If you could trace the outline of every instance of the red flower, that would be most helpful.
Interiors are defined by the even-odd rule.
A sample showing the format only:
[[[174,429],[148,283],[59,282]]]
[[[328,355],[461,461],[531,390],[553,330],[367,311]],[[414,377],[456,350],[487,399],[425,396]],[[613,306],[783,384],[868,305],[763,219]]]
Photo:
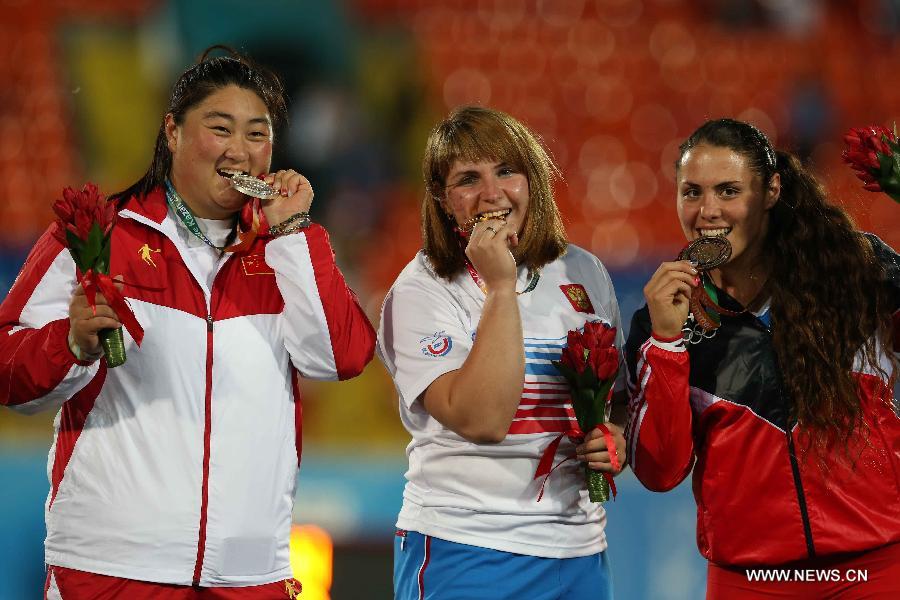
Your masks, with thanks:
[[[582,331],[574,330],[568,332],[566,345],[562,351],[561,360],[551,362],[568,384],[572,406],[578,427],[567,435],[577,437],[583,436],[597,428],[604,430],[607,450],[613,455],[616,451],[610,435],[604,424],[608,417],[612,392],[619,366],[619,353],[615,345],[617,330],[600,321],[585,323]],[[609,474],[595,471],[585,465],[590,500],[597,502],[606,501],[610,488],[615,496],[615,487]],[[552,472],[551,465],[561,436],[544,451],[535,476]],[[604,484],[609,486],[604,492]]]
[[[864,184],[864,189],[875,192],[884,192],[900,202],[900,146],[895,132],[879,125],[874,125],[869,127],[853,128],[843,137],[848,147],[842,153],[843,160],[855,170],[857,176]]]
[[[604,349],[595,349],[591,351],[590,358],[591,367],[599,380],[604,381],[608,380],[615,376],[618,370],[619,362],[619,355],[617,351],[614,347],[608,347]]]
[[[58,239],[65,240],[65,230],[70,231],[82,241],[86,241],[94,223],[98,225],[104,237],[108,236],[115,222],[117,214],[115,204],[107,201],[96,185],[92,183],[87,183],[80,192],[68,187],[63,190],[63,197],[54,202],[53,209],[57,216],[58,230],[54,232]]]
[[[563,350],[560,362],[580,376],[588,366],[601,383],[614,376],[618,368],[618,353],[614,346],[616,329],[598,321],[585,323],[583,331],[569,331],[567,338],[567,345]]]
[[[98,273],[108,273],[110,249],[110,235],[117,218],[116,205],[108,201],[95,184],[88,183],[79,191],[69,188],[63,190],[62,197],[54,202],[53,209],[57,216],[53,233],[54,237],[68,248],[77,267],[83,274],[93,269]]]
[[[582,341],[581,335],[576,331],[570,331],[567,338],[567,344],[562,353],[561,362],[579,374],[584,370],[586,363],[586,349]]]

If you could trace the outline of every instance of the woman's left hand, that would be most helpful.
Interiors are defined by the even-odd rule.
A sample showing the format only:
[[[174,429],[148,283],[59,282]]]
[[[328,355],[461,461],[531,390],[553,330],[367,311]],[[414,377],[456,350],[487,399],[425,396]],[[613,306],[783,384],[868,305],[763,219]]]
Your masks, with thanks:
[[[270,226],[277,225],[298,212],[308,212],[312,202],[314,194],[310,183],[304,176],[297,172],[289,169],[267,174],[264,181],[278,191],[280,195],[271,199],[265,199],[261,200],[262,209]]]
[[[625,441],[623,428],[611,422],[606,422],[605,425],[613,436],[619,468],[615,469],[612,464],[603,433],[600,429],[596,428],[587,434],[584,441],[576,447],[576,456],[579,461],[586,462],[591,469],[604,472],[609,472],[615,475],[621,472],[625,463]]]

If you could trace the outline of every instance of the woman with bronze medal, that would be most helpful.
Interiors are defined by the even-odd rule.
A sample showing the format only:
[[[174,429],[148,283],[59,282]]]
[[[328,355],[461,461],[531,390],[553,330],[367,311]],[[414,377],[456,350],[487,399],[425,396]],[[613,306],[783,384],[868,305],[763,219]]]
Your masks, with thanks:
[[[422,208],[423,249],[403,270],[384,301],[377,349],[399,392],[401,420],[413,438],[407,449],[409,467],[394,549],[395,598],[612,598],[602,505],[589,501],[583,467],[612,473],[625,457],[621,426],[607,423],[617,455],[612,459],[599,429],[574,441],[565,435],[576,425],[567,384],[551,362],[559,359],[569,331],[597,322],[619,328],[619,310],[608,274],[596,257],[567,242],[551,187],[556,169],[535,135],[511,116],[490,108],[463,107],[435,127],[427,141],[423,165],[426,193]],[[562,442],[550,458],[560,466],[548,476],[541,496],[541,480],[535,476],[541,457],[556,438]],[[614,343],[621,349],[621,332]]]
[[[708,560],[707,597],[712,599],[799,598],[898,598],[900,591],[900,420],[892,397],[900,299],[900,266],[897,253],[875,236],[857,231],[843,210],[828,202],[821,186],[790,153],[774,150],[765,135],[750,124],[723,118],[705,123],[681,145],[677,164],[677,214],[689,243],[675,261],[662,264],[643,290],[648,304],[634,315],[626,349],[631,397],[627,435],[630,465],[640,481],[653,491],[675,488],[693,469],[693,487],[698,507],[697,541],[700,551]],[[811,571],[828,574],[813,581],[805,575]]]
[[[292,577],[288,544],[301,441],[300,376],[317,379],[345,379],[360,373],[373,354],[375,333],[335,264],[327,232],[308,218],[313,195],[309,181],[293,169],[270,171],[275,131],[286,119],[284,91],[276,75],[236,53],[214,57],[208,52],[177,80],[160,127],[151,167],[135,185],[111,198],[119,214],[111,233],[109,275],[121,275],[120,285],[144,333],[140,347],[126,334],[127,361],[112,361],[101,353],[98,332],[121,325],[120,317],[100,293],[90,303],[76,277],[75,264],[52,229],[39,240],[2,308],[4,393],[0,401],[24,411],[60,409],[50,461],[51,489],[46,511],[46,597],[70,600],[101,598],[254,599],[297,598],[300,586]]]

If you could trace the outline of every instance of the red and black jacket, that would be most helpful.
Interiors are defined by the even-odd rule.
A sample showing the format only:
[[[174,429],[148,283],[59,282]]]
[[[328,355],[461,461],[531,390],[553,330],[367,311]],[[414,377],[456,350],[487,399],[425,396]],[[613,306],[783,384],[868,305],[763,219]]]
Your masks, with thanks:
[[[791,406],[772,344],[770,329],[750,312],[724,319],[715,336],[692,345],[682,340],[661,340],[652,335],[647,306],[635,312],[626,349],[630,394],[627,436],[629,461],[638,479],[651,491],[665,491],[675,487],[693,470],[693,489],[698,508],[697,542],[701,553],[711,562],[728,566],[776,565],[800,560],[868,550],[900,541],[900,418],[892,391],[878,374],[858,367],[854,374],[859,380],[865,430],[847,449],[835,449],[834,460],[822,460],[813,449],[807,452],[809,437],[789,416]],[[894,353],[900,349],[900,256],[875,236],[870,236],[877,258],[885,265],[894,307]],[[741,308],[720,291],[723,307]],[[881,364],[891,373],[891,362],[885,353]]]

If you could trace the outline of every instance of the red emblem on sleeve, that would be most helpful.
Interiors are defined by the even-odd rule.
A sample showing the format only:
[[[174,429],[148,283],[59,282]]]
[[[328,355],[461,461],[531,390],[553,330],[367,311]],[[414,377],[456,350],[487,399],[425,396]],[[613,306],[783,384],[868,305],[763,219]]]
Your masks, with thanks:
[[[584,286],[580,284],[568,284],[559,286],[562,291],[573,307],[577,312],[591,313],[595,312],[590,299]]]
[[[246,275],[275,275],[274,271],[265,261],[264,253],[258,253],[241,257],[241,261],[243,269]]]

